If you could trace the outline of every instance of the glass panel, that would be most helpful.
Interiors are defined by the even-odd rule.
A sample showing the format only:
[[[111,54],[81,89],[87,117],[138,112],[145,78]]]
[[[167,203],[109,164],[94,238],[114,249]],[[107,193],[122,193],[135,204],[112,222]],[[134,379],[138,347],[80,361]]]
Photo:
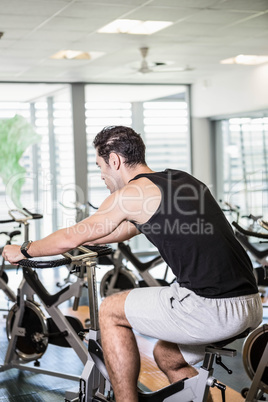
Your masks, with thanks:
[[[267,117],[261,118],[237,118],[224,121],[221,123],[224,154],[223,163],[223,170],[224,174],[223,181],[225,199],[232,204],[240,207],[242,215],[245,214],[268,216],[268,202],[267,198],[268,188],[268,136]]]

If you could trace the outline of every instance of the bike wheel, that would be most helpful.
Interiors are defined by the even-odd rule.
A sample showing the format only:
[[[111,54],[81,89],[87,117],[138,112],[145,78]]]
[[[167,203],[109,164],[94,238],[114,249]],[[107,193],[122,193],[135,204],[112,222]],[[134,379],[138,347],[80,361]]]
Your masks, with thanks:
[[[103,277],[100,284],[100,294],[102,298],[121,291],[131,289],[138,287],[138,283],[137,279],[133,273],[129,271],[125,270],[121,270],[118,275],[118,276],[114,285],[112,287],[111,281],[115,274],[113,269],[107,272]]]
[[[48,344],[48,333],[46,317],[44,315],[42,311],[36,303],[29,301],[25,301],[25,308],[21,324],[20,322],[20,327],[25,329],[25,336],[17,336],[15,348],[16,353],[22,360],[26,362],[35,360],[40,359],[45,352]],[[11,341],[12,330],[15,320],[16,314],[18,314],[19,308],[16,302],[10,310],[7,317],[7,324],[6,329],[8,340]]]
[[[243,346],[243,361],[245,369],[250,379],[252,380],[254,376],[263,353],[268,341],[268,325],[262,325],[253,331],[246,339]],[[266,392],[268,392],[268,367],[266,367],[263,374],[261,381],[262,389]]]

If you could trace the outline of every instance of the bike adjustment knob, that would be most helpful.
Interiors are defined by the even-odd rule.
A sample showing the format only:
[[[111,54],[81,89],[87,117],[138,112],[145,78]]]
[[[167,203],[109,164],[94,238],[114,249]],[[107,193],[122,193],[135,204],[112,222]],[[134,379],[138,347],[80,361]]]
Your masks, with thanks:
[[[226,370],[228,374],[232,374],[232,370],[231,370],[224,364],[223,363],[220,356],[216,356],[216,364],[220,365],[220,366]]]

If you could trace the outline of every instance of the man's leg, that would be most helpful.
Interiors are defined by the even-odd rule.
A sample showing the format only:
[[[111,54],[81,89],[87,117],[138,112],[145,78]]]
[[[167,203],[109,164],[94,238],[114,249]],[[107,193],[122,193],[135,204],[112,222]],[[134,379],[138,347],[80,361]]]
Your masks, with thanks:
[[[171,384],[186,377],[190,378],[198,374],[197,370],[193,367],[187,364],[182,355],[177,345],[173,343],[164,341],[158,341],[155,346],[154,351],[154,357],[157,364],[161,371],[163,371],[168,378]]]
[[[115,395],[116,402],[138,402],[137,384],[140,368],[140,356],[135,337],[132,331],[130,324],[126,318],[124,309],[125,301],[129,291],[115,294],[104,299],[100,307],[99,317],[101,334],[101,339],[104,355],[106,365],[111,381]]]
[[[172,343],[164,341],[158,341],[155,346],[154,351],[154,357],[157,364],[160,369],[168,378],[170,383],[173,383],[187,377],[190,378],[195,376],[199,373],[195,368],[189,365],[184,359],[181,353],[177,344]],[[212,396],[209,391],[208,402],[213,402]]]
[[[160,369],[164,373],[165,373],[171,384],[182,379],[187,377],[189,378],[193,377],[198,374],[198,371],[193,367],[188,364],[184,359],[177,344],[169,342],[163,341],[158,341],[155,346],[154,351],[154,356],[156,363]],[[209,391],[208,402],[213,402],[212,396]]]

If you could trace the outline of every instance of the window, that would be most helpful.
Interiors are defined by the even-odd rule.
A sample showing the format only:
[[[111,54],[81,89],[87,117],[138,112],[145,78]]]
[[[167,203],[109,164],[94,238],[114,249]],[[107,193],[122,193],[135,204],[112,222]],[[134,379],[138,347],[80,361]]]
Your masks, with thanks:
[[[45,223],[40,237],[42,237],[62,227],[68,226],[75,223],[75,211],[74,207],[75,199],[74,161],[72,121],[71,105],[67,96],[65,101],[57,101],[58,95],[57,93],[52,97],[45,98],[41,101],[33,103],[32,107],[36,132],[41,135],[41,142],[36,146],[37,160],[35,171],[39,172],[35,177],[35,185],[37,209],[44,215]]]
[[[54,145],[54,164],[56,183],[54,183],[55,191],[54,202],[55,204],[53,208],[57,214],[55,225],[56,226],[55,230],[62,227],[73,225],[75,222],[76,210],[71,208],[75,205],[76,199],[74,169],[74,140],[72,124],[72,118],[71,103],[67,101],[57,101],[57,95],[53,104],[53,109]],[[63,205],[70,206],[71,209],[64,208]],[[60,202],[62,205],[59,209],[59,204]]]
[[[59,228],[75,222],[75,210],[61,207],[60,202],[73,208],[75,199],[74,163],[72,117],[69,91],[68,87],[55,91],[53,84],[41,88],[45,92],[49,92],[53,95],[38,97],[34,102],[0,102],[0,119],[11,118],[18,114],[26,118],[40,137],[40,141],[35,145],[28,147],[21,158],[20,163],[26,170],[25,182],[22,188],[21,200],[22,206],[34,212],[42,213],[45,217],[30,225],[30,238],[35,239],[41,238]],[[4,183],[0,177],[0,205],[4,215],[3,219],[8,218],[8,210],[16,208],[11,199],[6,195]],[[40,86],[32,84],[27,86],[29,93],[40,90]],[[16,84],[16,88],[20,88],[20,84]]]
[[[145,141],[147,148],[147,163],[153,170],[160,171],[169,168],[190,171],[190,152],[188,126],[188,118],[187,103],[184,101],[154,101],[150,102],[144,102],[143,107],[144,125]]]
[[[234,205],[238,205],[243,213],[248,215],[250,214],[267,216],[268,210],[268,117],[256,118],[248,118],[242,117],[221,121],[221,132],[223,155],[223,176],[221,182],[223,198]]]
[[[30,122],[31,116],[30,104],[26,102],[11,102],[0,102],[0,119],[10,119],[18,115],[23,117]],[[15,209],[16,207],[9,196],[6,192],[6,187],[3,181],[0,177],[0,198],[1,218],[2,220],[9,219],[8,211],[11,209]],[[33,191],[33,183],[31,178],[26,173],[25,182],[22,188],[21,195],[21,201],[24,207],[31,208],[29,204]],[[28,172],[33,171],[33,166],[34,160],[32,151],[33,147],[28,147],[20,159],[19,164]],[[36,226],[32,224],[31,229],[31,233],[35,233]],[[22,231],[21,239],[23,239],[23,229]]]

